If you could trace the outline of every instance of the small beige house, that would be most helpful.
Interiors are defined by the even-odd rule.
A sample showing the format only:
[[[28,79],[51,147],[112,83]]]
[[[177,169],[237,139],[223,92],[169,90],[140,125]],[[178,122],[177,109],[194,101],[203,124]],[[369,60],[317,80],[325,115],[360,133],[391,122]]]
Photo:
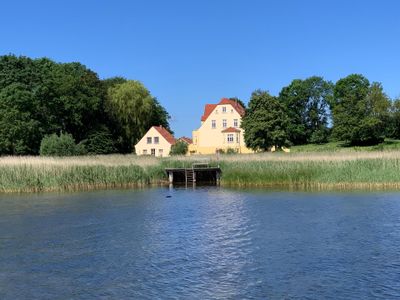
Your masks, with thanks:
[[[245,146],[244,137],[244,130],[240,127],[242,118],[245,113],[245,109],[236,101],[224,98],[217,104],[206,104],[203,115],[201,118],[201,126],[196,130],[192,132],[193,138],[193,143],[189,145],[189,154],[213,154],[221,150],[225,151],[228,149],[232,149],[239,153],[253,153],[253,151]]]
[[[168,130],[161,126],[152,126],[148,131],[142,138],[135,146],[135,150],[137,155],[151,155],[161,157],[169,156],[170,151],[171,147],[176,141],[172,134]]]

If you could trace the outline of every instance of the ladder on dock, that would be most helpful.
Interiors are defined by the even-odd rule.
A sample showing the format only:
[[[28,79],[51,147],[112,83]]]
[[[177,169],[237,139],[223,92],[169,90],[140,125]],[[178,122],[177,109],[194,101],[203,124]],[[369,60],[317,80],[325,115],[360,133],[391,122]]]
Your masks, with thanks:
[[[185,178],[186,184],[190,183],[194,183],[195,181],[194,175],[194,171],[193,168],[191,169],[185,169]]]

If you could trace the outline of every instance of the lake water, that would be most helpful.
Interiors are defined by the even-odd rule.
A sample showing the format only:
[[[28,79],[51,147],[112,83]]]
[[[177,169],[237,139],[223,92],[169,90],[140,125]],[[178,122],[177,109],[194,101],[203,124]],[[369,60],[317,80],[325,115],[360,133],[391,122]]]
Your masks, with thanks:
[[[158,188],[143,190],[121,190],[74,193],[29,195],[0,195],[0,299],[400,299],[400,193],[320,193],[232,190],[214,187],[193,190]]]

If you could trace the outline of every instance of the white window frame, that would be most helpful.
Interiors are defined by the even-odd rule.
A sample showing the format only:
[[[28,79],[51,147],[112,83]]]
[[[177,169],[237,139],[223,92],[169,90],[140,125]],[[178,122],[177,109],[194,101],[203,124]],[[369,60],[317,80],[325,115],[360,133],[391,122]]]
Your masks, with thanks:
[[[211,120],[211,127],[212,129],[216,129],[216,120]]]
[[[224,119],[222,121],[222,126],[223,128],[227,128],[227,121],[228,120]]]
[[[227,109],[226,106],[223,106],[222,109],[222,113],[226,113]]]
[[[234,134],[232,133],[228,133],[227,136],[227,143],[234,143]]]
[[[239,125],[238,119],[234,119],[233,122],[233,127],[237,128],[238,126],[239,128],[238,123]]]

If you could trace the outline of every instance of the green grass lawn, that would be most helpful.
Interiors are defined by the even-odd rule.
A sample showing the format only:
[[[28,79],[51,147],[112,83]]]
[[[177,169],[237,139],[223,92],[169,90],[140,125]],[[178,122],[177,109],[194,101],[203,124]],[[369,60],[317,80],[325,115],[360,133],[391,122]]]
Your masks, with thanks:
[[[312,144],[296,146],[291,147],[290,149],[292,153],[311,152],[332,152],[363,151],[387,151],[400,150],[400,140],[389,139],[385,139],[384,142],[377,145],[371,146],[348,146],[342,142],[331,142],[324,144],[319,145],[315,144]]]

